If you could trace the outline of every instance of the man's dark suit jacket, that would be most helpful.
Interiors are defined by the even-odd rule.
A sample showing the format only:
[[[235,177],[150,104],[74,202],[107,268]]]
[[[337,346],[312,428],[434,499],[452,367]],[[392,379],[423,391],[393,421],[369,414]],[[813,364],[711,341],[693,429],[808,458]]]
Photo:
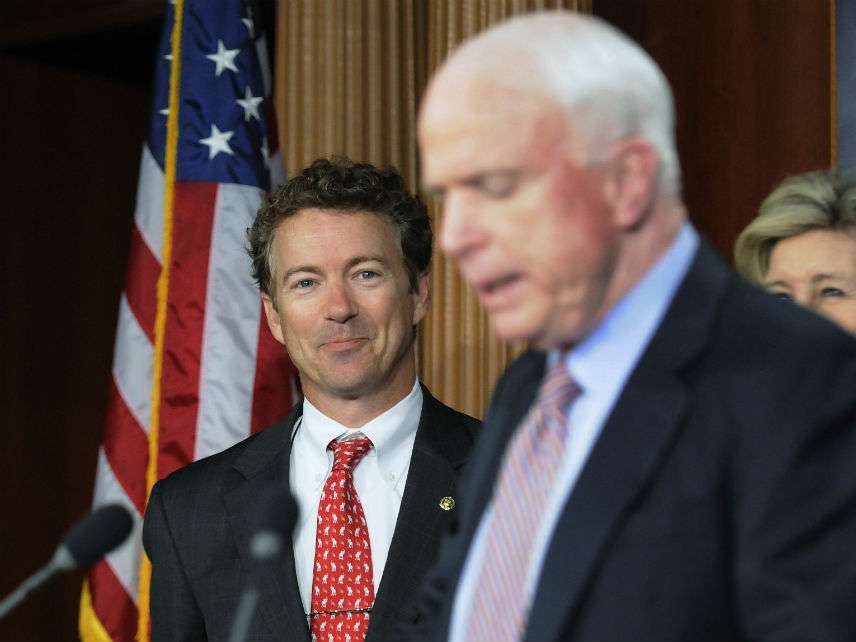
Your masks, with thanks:
[[[154,485],[144,521],[144,545],[152,562],[151,615],[153,642],[227,640],[242,589],[249,581],[252,566],[247,545],[252,534],[251,515],[260,493],[270,484],[288,484],[292,429],[303,405],[298,405],[285,419],[225,451],[189,465]],[[440,508],[440,499],[454,496],[457,478],[470,450],[478,422],[441,404],[423,387],[423,407],[396,526],[371,617],[366,642],[387,641],[396,625],[416,618],[415,598],[421,581],[435,559],[441,536],[456,515]],[[249,641],[309,642],[310,637],[296,578],[290,538],[279,563],[262,569],[259,580],[260,600]]]
[[[543,565],[525,638],[529,642],[575,641],[612,642],[856,641],[856,341],[830,323],[746,285],[703,244],[667,313],[620,395],[560,516]],[[490,496],[504,450],[535,396],[544,371],[544,355],[530,352],[510,367],[501,379],[463,482],[459,530],[443,544],[437,567],[430,574],[421,599],[422,621],[404,637],[414,640],[447,640],[451,605],[468,548]]]

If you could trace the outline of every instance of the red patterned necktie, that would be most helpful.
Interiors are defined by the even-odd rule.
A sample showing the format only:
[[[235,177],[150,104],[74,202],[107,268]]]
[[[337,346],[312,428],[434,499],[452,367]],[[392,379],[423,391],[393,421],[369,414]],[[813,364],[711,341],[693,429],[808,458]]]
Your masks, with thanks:
[[[521,639],[527,622],[532,596],[523,594],[535,542],[544,517],[548,500],[564,457],[566,438],[569,428],[565,410],[581,390],[567,373],[564,360],[560,359],[543,380],[536,402],[516,432],[504,456],[492,502],[489,520],[485,525],[484,551],[476,582],[471,609],[467,616],[465,641],[513,642]]]
[[[325,483],[318,509],[315,556],[313,574],[310,625],[313,642],[363,642],[369,622],[369,613],[374,601],[373,573],[370,540],[363,509],[353,484],[353,469],[373,446],[369,438],[361,437],[342,441],[332,441],[328,446],[334,453],[333,467]]]

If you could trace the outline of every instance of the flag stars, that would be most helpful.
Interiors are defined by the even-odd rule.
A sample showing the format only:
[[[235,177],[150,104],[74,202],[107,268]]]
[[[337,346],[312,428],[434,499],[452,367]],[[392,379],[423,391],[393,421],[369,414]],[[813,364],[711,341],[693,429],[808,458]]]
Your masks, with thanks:
[[[223,152],[232,155],[234,154],[228,142],[235,133],[231,131],[221,132],[214,123],[211,126],[211,133],[209,137],[201,139],[198,142],[209,147],[209,160],[212,160],[218,153]]]
[[[240,53],[240,49],[226,49],[222,40],[218,40],[218,48],[216,53],[206,55],[206,58],[215,62],[216,64],[215,76],[219,77],[225,69],[235,72],[239,72],[235,62],[236,56]]]
[[[250,86],[246,86],[244,99],[237,98],[236,101],[244,110],[244,114],[245,122],[253,118],[260,121],[261,120],[260,115],[258,110],[259,106],[263,101],[263,97],[259,96],[253,96]]]

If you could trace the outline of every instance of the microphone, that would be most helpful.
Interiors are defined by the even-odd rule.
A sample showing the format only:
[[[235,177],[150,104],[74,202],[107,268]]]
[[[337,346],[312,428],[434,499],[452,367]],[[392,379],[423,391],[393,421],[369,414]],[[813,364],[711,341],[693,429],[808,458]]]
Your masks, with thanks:
[[[11,594],[0,603],[0,620],[11,611],[29,594],[58,572],[87,567],[123,543],[128,536],[133,526],[133,519],[127,509],[118,504],[110,504],[98,508],[73,526],[57,548],[50,562],[28,578]]]
[[[229,642],[242,642],[246,640],[259,597],[256,574],[261,567],[278,559],[297,522],[298,508],[295,500],[287,487],[277,486],[266,489],[261,495],[255,511],[254,532],[249,545],[250,556],[254,563],[254,573],[249,585],[244,588],[232,625]]]

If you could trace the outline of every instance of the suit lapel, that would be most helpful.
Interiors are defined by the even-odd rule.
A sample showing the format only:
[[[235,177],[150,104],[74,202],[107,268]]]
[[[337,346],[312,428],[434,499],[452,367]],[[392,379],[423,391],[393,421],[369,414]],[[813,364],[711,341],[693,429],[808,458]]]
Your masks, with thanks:
[[[256,502],[269,485],[288,485],[292,429],[301,409],[299,404],[288,417],[270,429],[262,433],[250,444],[233,466],[244,476],[242,481],[226,491],[223,496],[229,522],[244,566],[253,570],[255,565],[249,554],[249,543],[253,533],[252,512]],[[290,534],[285,543],[283,553],[275,564],[267,564],[258,570],[259,612],[276,639],[293,641],[310,639],[296,577],[292,542]]]
[[[679,372],[702,351],[716,312],[716,304],[724,290],[728,274],[710,249],[703,245],[690,271],[679,289],[664,320],[624,388],[618,401],[590,455],[557,524],[547,551],[531,612],[525,639],[540,642],[557,639],[563,627],[575,613],[610,540],[621,527],[623,518],[646,490],[679,433],[688,405],[688,394]]]
[[[505,452],[514,432],[521,422],[535,399],[545,369],[545,353],[530,351],[521,356],[509,369],[509,376],[502,378],[493,394],[488,414],[471,458],[473,467],[468,476],[467,491],[461,511],[463,518],[462,534],[467,542],[471,540],[482,518],[482,514],[492,498],[494,486]]]
[[[534,600],[526,640],[556,640],[560,627],[573,613],[596,566],[599,556],[633,500],[644,488],[676,434],[686,407],[686,393],[678,382],[664,384],[661,376],[656,386],[652,381],[636,383],[628,388],[609,420],[590,456],[553,533]],[[640,370],[640,376],[657,376],[649,370],[643,375]]]
[[[454,511],[444,511],[440,506],[440,500],[445,497],[454,497],[458,473],[470,449],[471,439],[468,432],[453,415],[423,388],[423,407],[396,526],[374,605],[367,641],[388,639],[398,620],[410,621],[416,616],[416,604],[411,605],[412,612],[402,614],[401,605],[404,597],[412,596],[419,588],[423,577],[435,558],[441,536],[448,526]]]

